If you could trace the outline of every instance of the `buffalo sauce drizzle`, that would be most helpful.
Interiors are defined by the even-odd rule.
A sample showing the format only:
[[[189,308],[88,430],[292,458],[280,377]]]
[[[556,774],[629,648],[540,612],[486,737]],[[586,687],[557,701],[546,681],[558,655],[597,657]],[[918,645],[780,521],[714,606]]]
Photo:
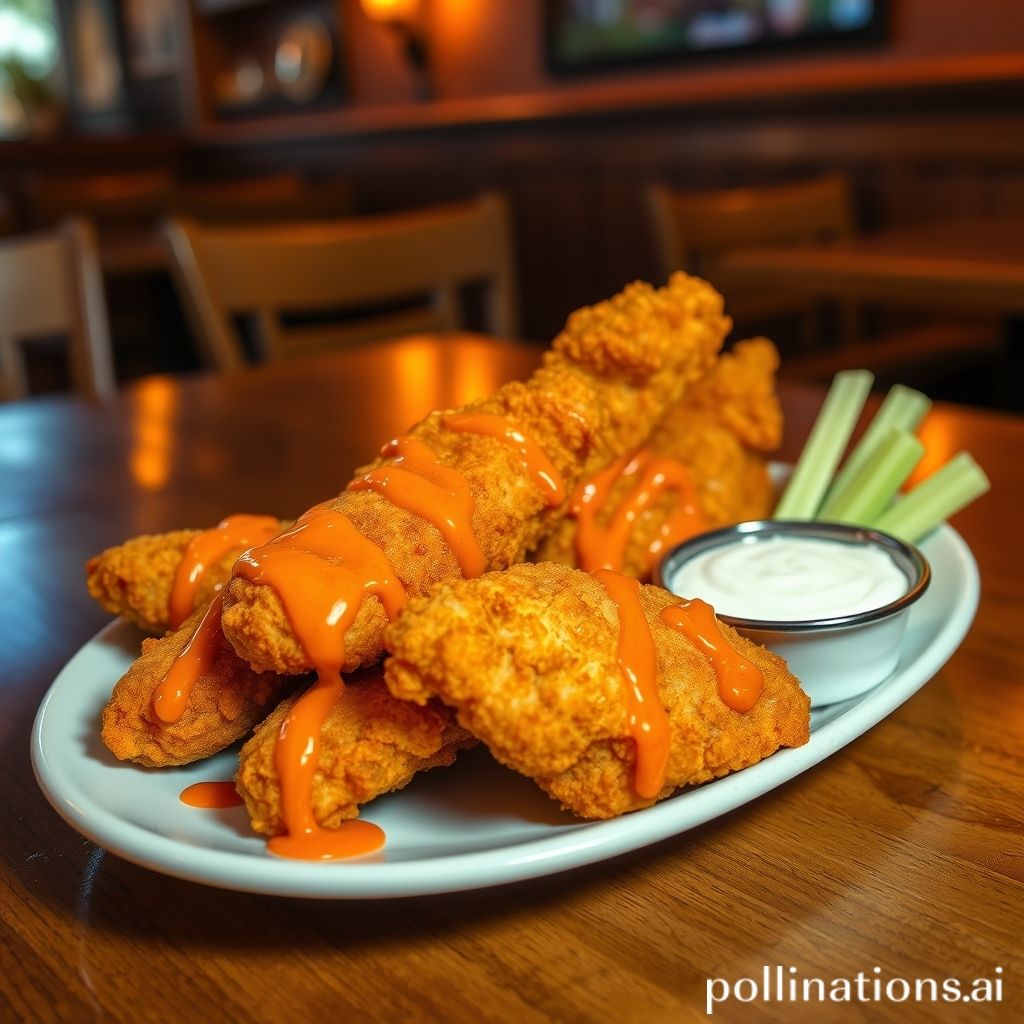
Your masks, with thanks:
[[[280,787],[285,834],[269,840],[270,851],[284,857],[323,860],[366,854],[383,846],[384,834],[375,824],[350,820],[337,829],[323,829],[315,819],[312,797],[323,723],[344,689],[345,636],[367,595],[377,596],[391,619],[405,602],[405,592],[383,550],[360,533],[346,516],[326,504],[313,507],[289,529],[241,555],[232,574],[273,588],[279,596],[294,633],[317,672],[317,682],[292,706],[279,730],[274,756]],[[391,441],[381,453],[392,459],[350,485],[350,491],[373,490],[394,504],[436,525],[466,577],[479,576],[486,567],[485,556],[472,531],[473,498],[470,486],[458,470],[440,463],[428,445],[411,435]],[[156,691],[153,706],[162,721],[176,721],[184,710],[196,678],[210,666],[220,647],[222,594],[217,595],[190,641]],[[552,494],[551,503],[561,501],[561,480],[540,449],[510,421],[502,420],[505,441],[518,445],[529,470]]]
[[[599,569],[622,571],[630,535],[638,518],[662,493],[675,493],[680,499],[665,519],[646,552],[644,574],[648,573],[658,555],[667,548],[706,529],[706,524],[697,504],[695,492],[689,470],[678,461],[643,450],[620,458],[581,484],[571,496],[570,512],[578,521],[575,543],[579,565],[586,571],[593,572]],[[617,507],[613,509],[602,524],[597,520],[604,515],[614,485],[622,478],[635,478],[634,484]]]
[[[519,456],[528,475],[543,493],[547,506],[557,506],[565,499],[565,485],[559,472],[537,441],[513,421],[500,415],[475,412],[450,413],[443,417],[442,424],[453,431],[479,434],[493,437],[510,446]]]
[[[617,606],[619,618],[618,662],[625,679],[629,733],[636,745],[636,760],[634,788],[642,799],[655,799],[664,787],[671,737],[670,725],[658,690],[657,655],[653,638],[640,601],[640,583],[635,579],[607,569],[599,569],[592,574]]]
[[[433,524],[439,531],[452,552],[464,577],[473,578],[482,574],[486,567],[485,556],[472,531],[474,499],[468,482],[458,470],[442,464],[428,445],[416,437],[406,435],[395,439],[383,448],[382,455],[391,456],[390,462],[370,471],[349,485],[349,491],[372,490],[386,498],[389,502]]]
[[[238,806],[243,803],[242,797],[238,794],[234,781],[210,781],[196,783],[191,785],[181,792],[179,799],[184,803],[190,806],[205,809],[218,809]]]
[[[280,532],[281,526],[276,517],[242,514],[227,516],[215,528],[200,532],[188,543],[175,574],[169,599],[168,619],[172,629],[176,629],[194,612],[199,584],[204,574],[232,551],[240,551],[251,546],[264,543]]]
[[[367,593],[376,595],[391,619],[405,602],[405,593],[384,551],[359,533],[347,517],[324,504],[308,512],[292,528],[262,547],[243,553],[233,573],[276,590],[296,637],[317,671],[317,683],[293,705],[280,729],[274,753],[286,833],[269,840],[270,851],[281,856],[308,859],[331,859],[371,852],[383,845],[384,837],[379,827],[359,820],[344,822],[338,829],[323,829],[315,820],[312,797],[323,723],[344,689],[341,672],[345,659],[345,637]],[[407,434],[390,442],[381,452],[390,459],[349,485],[349,491],[373,490],[391,503],[431,523],[439,530],[465,577],[479,576],[486,568],[485,556],[472,531],[474,501],[470,485],[458,470],[441,463],[426,442]],[[561,482],[541,451],[508,421],[502,421],[511,441],[526,447],[529,466],[540,466],[554,485]]]
[[[344,822],[339,828],[325,829],[316,822],[312,798],[324,720],[345,689],[341,673],[345,658],[345,636],[368,594],[378,598],[391,619],[405,602],[405,593],[386,555],[377,545],[362,535],[345,515],[322,504],[303,515],[292,528],[264,546],[245,552],[236,564],[233,574],[276,590],[295,635],[317,672],[317,682],[291,707],[280,728],[274,754],[280,789],[282,816],[287,833],[270,839],[268,849],[277,855],[296,859],[325,860],[362,855],[380,848],[384,842],[383,830],[371,823],[357,820]]]
[[[756,703],[764,687],[763,674],[758,667],[740,655],[728,642],[722,633],[712,607],[702,600],[694,599],[664,609],[661,616],[663,622],[686,637],[709,658],[716,675],[720,697],[728,707],[737,712],[748,712]]]
[[[210,670],[221,648],[222,639],[221,620],[223,591],[214,597],[190,639],[172,663],[169,669],[155,689],[152,700],[152,709],[157,718],[166,725],[176,723],[183,715],[199,677]]]

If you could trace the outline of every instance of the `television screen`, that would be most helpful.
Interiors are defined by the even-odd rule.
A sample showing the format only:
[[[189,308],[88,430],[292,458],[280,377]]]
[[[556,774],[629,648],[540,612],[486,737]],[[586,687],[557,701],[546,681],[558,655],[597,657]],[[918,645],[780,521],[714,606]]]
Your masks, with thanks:
[[[560,71],[583,70],[701,53],[768,49],[803,43],[875,38],[881,35],[884,0],[547,0],[547,51],[550,67]]]

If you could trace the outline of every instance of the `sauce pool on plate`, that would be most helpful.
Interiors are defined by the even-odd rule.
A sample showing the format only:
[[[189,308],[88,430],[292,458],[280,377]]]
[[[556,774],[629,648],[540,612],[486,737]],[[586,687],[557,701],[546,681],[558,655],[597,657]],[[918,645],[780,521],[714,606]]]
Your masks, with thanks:
[[[234,781],[209,781],[192,784],[180,793],[181,802],[190,806],[205,809],[218,809],[239,806],[244,802],[241,796],[237,792]]]
[[[746,538],[705,550],[677,567],[668,582],[673,593],[698,595],[713,605],[718,613],[736,618],[797,622],[847,616],[880,608],[901,598],[910,589],[907,577],[887,553],[871,546],[807,537],[782,535],[764,539]]]

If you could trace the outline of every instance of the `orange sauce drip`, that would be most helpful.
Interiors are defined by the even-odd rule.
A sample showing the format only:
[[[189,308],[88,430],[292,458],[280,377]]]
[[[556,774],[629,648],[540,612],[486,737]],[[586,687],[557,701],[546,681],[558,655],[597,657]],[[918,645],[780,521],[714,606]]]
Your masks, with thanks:
[[[160,721],[166,724],[172,724],[180,720],[187,706],[199,677],[210,670],[221,648],[221,614],[223,602],[223,591],[215,596],[192,636],[155,689],[152,701],[153,712]]]
[[[660,697],[657,682],[657,655],[652,634],[640,601],[640,583],[635,579],[607,569],[599,569],[592,574],[617,606],[619,617],[618,661],[627,685],[627,710],[630,736],[636,744],[635,791],[644,799],[655,799],[664,786],[666,769],[671,739],[670,725]]]
[[[345,685],[339,671],[318,667],[318,681],[292,707],[281,726],[275,749],[275,765],[280,783],[282,807],[286,833],[268,840],[269,851],[281,857],[306,860],[330,860],[364,855],[381,848],[386,840],[383,831],[372,823],[357,820],[344,822],[338,829],[325,829],[316,822],[312,804],[312,793],[320,751],[322,726],[331,709],[343,694]]]
[[[323,829],[314,818],[312,792],[319,757],[322,726],[332,707],[345,691],[341,671],[345,658],[345,636],[367,595],[378,597],[390,619],[405,602],[405,594],[384,551],[357,531],[347,517],[323,504],[302,515],[295,525],[264,546],[245,552],[235,565],[234,574],[273,588],[280,598],[294,633],[317,672],[317,683],[292,706],[280,728],[274,753],[286,834],[269,840],[269,851],[283,857],[318,860],[358,856],[381,848],[385,834],[375,825],[361,821],[346,822],[338,829]]]
[[[194,807],[206,809],[214,809],[227,808],[241,805],[244,801],[237,791],[233,781],[213,781],[193,784],[182,791],[179,798],[181,802]]]
[[[195,610],[198,587],[203,576],[210,567],[217,564],[232,551],[239,551],[256,544],[264,543],[280,531],[280,523],[275,517],[239,514],[226,517],[214,528],[200,533],[190,541],[186,548],[174,578],[169,601],[169,621],[172,629],[177,629]]]
[[[428,445],[413,436],[402,436],[392,441],[382,449],[382,454],[393,456],[390,462],[369,472],[349,485],[349,491],[373,490],[395,505],[431,523],[439,530],[459,565],[464,577],[473,578],[482,574],[486,567],[485,556],[472,531],[474,500],[469,484],[458,470],[440,463]]]
[[[524,430],[508,418],[492,414],[467,412],[446,415],[442,421],[445,426],[457,432],[468,432],[490,436],[500,440],[512,447],[520,457],[528,475],[544,493],[546,502],[550,506],[557,506],[565,499],[565,486],[560,474],[539,444]]]
[[[720,697],[730,709],[739,712],[749,711],[756,703],[763,689],[764,681],[761,670],[734,650],[722,634],[712,607],[702,600],[696,599],[663,609],[662,621],[688,638],[709,658],[716,674]]]
[[[657,535],[648,547],[643,574],[648,574],[657,557],[667,548],[706,529],[706,523],[698,507],[691,477],[687,468],[675,460],[658,456],[648,450],[641,450],[630,456],[622,457],[581,484],[573,494],[570,503],[570,513],[577,519],[576,548],[579,564],[585,571],[592,572],[602,568],[622,572],[627,546],[634,526],[641,515],[662,493],[676,493],[680,500],[661,525]],[[637,478],[633,486],[603,525],[597,521],[608,504],[613,487],[619,478]]]

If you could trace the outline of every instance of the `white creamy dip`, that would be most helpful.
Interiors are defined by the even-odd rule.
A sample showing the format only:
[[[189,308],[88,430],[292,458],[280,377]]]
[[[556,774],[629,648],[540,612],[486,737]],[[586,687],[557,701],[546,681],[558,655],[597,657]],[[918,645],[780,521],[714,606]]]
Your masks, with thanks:
[[[777,536],[766,539],[747,538],[701,552],[680,566],[668,582],[674,594],[706,600],[720,614],[741,618],[792,622],[845,616],[879,608],[901,598],[910,588],[906,577],[887,553],[867,545],[856,545],[809,537]]]

